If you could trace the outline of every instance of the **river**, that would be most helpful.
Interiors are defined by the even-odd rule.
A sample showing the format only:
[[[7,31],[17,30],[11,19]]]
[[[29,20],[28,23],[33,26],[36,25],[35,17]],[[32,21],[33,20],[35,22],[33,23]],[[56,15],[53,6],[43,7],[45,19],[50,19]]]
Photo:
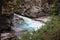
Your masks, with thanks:
[[[14,14],[14,20],[16,22],[13,23],[14,25],[14,27],[12,27],[14,31],[15,29],[15,34],[20,40],[20,36],[21,32],[19,32],[23,30],[23,29],[28,31],[29,32],[37,31],[39,29],[43,26],[45,25],[45,23],[37,21],[34,20],[27,17],[22,16],[17,14]],[[15,18],[22,18],[24,21],[24,23],[20,24],[16,23],[19,22],[15,20]],[[47,21],[49,21],[47,19],[49,18],[45,18],[42,20]]]
[[[36,21],[27,17],[22,16],[17,14],[14,14],[14,18],[22,18],[24,21],[24,23],[22,24],[13,23],[16,25],[13,25],[17,28],[21,28],[29,31],[35,31],[39,29],[44,25],[46,24],[38,21]],[[49,18],[45,18],[44,20],[45,20]],[[16,20],[15,19],[15,21],[16,21]]]

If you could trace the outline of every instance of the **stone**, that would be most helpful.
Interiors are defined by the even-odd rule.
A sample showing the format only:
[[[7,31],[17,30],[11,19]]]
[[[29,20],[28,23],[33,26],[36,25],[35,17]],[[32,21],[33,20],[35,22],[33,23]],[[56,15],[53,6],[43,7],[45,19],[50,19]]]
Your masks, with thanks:
[[[24,19],[22,18],[18,18],[14,17],[14,21],[13,22],[14,26],[18,27],[16,26],[20,25],[24,23]]]
[[[44,3],[43,5],[42,0],[26,0],[22,3],[21,4],[17,9],[18,10],[14,9],[17,11],[14,11],[21,15],[26,16],[32,18],[43,16],[50,15],[50,14],[49,10],[50,12],[49,5],[48,3]],[[22,10],[23,10],[23,11],[22,12]]]
[[[27,30],[20,28],[13,28],[12,27],[13,31],[18,32],[22,32],[27,31]]]
[[[1,40],[4,40],[15,37],[17,36],[12,33],[1,33]]]

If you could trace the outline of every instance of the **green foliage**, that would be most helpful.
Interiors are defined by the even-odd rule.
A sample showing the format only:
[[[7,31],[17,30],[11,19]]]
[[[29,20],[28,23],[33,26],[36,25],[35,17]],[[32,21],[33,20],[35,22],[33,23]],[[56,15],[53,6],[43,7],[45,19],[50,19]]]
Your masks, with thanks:
[[[24,3],[24,0],[23,0],[17,0],[16,2],[18,7],[23,1]]]
[[[59,15],[60,13],[60,9],[59,11],[60,8],[59,3],[60,1],[59,0],[55,0],[54,2],[53,0],[53,3],[51,7],[51,15]]]
[[[55,15],[56,13],[56,8],[53,4],[51,8],[51,15]]]
[[[22,39],[20,40],[30,40],[31,33],[30,35],[29,31],[28,33],[22,34]]]

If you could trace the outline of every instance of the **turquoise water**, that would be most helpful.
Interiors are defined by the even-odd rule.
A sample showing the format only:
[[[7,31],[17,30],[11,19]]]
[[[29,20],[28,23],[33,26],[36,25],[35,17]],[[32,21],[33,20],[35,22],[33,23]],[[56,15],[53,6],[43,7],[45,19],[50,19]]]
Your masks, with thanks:
[[[18,28],[28,30],[28,32],[32,32],[38,30],[39,29],[44,25],[46,25],[44,23],[36,21],[26,17],[16,14],[14,14],[14,20],[13,24],[14,24],[13,30],[17,30],[14,28]],[[20,39],[21,38],[21,34],[20,30],[14,31],[17,33],[15,33],[18,39],[19,38]],[[23,18],[24,19],[24,23],[20,24],[19,25],[19,21],[15,20],[15,18]],[[42,20],[46,21],[48,20],[44,19]]]
[[[24,19],[24,23],[22,24],[15,23],[15,25],[13,25],[17,28],[21,28],[29,31],[35,31],[42,27],[44,24],[44,23],[36,21],[26,17],[16,14],[14,14],[14,17],[17,18],[23,18]],[[17,22],[16,19],[15,21]]]

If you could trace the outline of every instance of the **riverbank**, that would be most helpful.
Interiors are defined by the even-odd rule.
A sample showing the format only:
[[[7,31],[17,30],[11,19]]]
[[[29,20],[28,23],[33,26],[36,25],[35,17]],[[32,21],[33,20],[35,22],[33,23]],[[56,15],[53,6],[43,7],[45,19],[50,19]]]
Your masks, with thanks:
[[[51,16],[45,16],[41,17],[35,18],[30,18],[32,19],[39,22],[45,23],[50,20]]]
[[[20,36],[22,32],[27,32],[25,30],[32,31],[36,30],[35,31],[41,27],[43,27],[41,26],[45,24],[45,22],[47,22],[49,20],[50,16],[41,17],[37,18],[30,18],[19,15],[15,14],[15,17],[22,18],[21,22],[23,19],[24,21],[24,23],[22,24],[20,24],[16,27],[11,28],[15,31],[10,33],[10,34],[14,33],[13,34],[19,38],[19,36]],[[8,37],[7,35],[9,34],[6,34],[7,39]],[[15,22],[19,22],[21,21],[17,21]],[[11,38],[11,36],[12,36],[15,37],[12,35],[11,35],[10,37]],[[15,26],[18,24],[14,25]],[[5,35],[4,33],[3,35]],[[14,24],[15,24],[15,23],[14,22]]]

